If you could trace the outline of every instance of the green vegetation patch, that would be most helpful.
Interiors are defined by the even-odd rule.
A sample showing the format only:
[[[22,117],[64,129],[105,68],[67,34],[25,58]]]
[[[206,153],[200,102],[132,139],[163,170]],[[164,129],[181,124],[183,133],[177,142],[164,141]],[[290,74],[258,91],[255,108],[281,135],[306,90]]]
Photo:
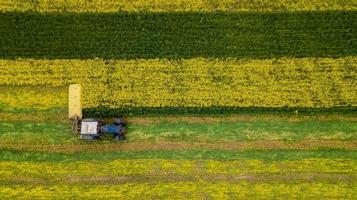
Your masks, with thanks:
[[[12,122],[8,121],[0,122],[0,142],[5,143],[10,143],[45,144],[56,144],[69,142],[70,141],[75,142],[79,139],[71,131],[71,123],[39,122],[34,122],[18,121]]]
[[[140,125],[131,125],[128,130],[129,132],[128,137],[129,141],[154,140],[184,141],[191,142],[202,142],[243,141],[266,140],[286,140],[295,141],[307,139],[355,140],[357,139],[357,124],[352,121],[314,121],[309,121],[292,122],[284,121],[254,121],[250,122],[245,121],[235,122],[203,123],[177,122],[178,123],[166,122],[164,121],[158,124]]]
[[[16,58],[20,57],[37,58],[93,58],[97,57],[106,58],[131,59],[138,58],[181,58],[204,57],[268,58],[289,57],[339,57],[351,55],[356,55],[357,43],[355,37],[357,26],[353,26],[357,13],[353,11],[316,11],[312,12],[284,12],[264,13],[254,12],[232,13],[97,13],[46,13],[18,12],[0,13],[0,39],[0,58]]]
[[[54,162],[67,162],[91,160],[96,161],[108,161],[120,159],[172,159],[177,160],[181,159],[194,160],[207,159],[226,160],[256,160],[254,159],[271,161],[286,160],[298,160],[312,158],[341,159],[346,159],[357,160],[357,151],[333,150],[318,150],[314,151],[296,150],[269,150],[259,151],[255,150],[243,151],[226,151],[204,150],[186,150],[182,151],[154,151],[132,152],[128,151],[126,152],[88,153],[81,152],[81,153],[66,154],[62,153],[48,153],[32,152],[10,151],[0,151],[0,161],[18,161],[16,162],[24,161],[41,162],[45,161]]]
[[[261,121],[242,121],[224,122],[204,123],[174,122],[162,121],[158,123],[140,124],[140,122],[129,124],[127,137],[129,142],[148,141],[167,141],[190,142],[223,142],[246,141],[271,140],[299,141],[304,140],[357,140],[357,124],[353,121],[340,121],[336,120],[320,121],[316,121],[310,120],[293,122],[285,121]],[[82,142],[78,140],[77,136],[71,132],[71,122],[52,122],[4,121],[0,122],[0,143],[44,144],[69,144],[67,143],[77,144]],[[102,142],[112,142],[108,137],[109,141]]]

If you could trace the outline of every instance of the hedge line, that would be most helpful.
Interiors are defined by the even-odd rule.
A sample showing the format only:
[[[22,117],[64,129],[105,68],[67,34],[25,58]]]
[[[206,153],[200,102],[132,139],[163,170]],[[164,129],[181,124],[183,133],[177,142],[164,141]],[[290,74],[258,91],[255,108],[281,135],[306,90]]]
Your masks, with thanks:
[[[42,13],[20,12],[0,13],[0,58],[16,58],[20,57],[35,58],[92,58],[96,57],[122,59],[147,58],[176,58],[211,57],[224,58],[228,57],[245,58],[305,57],[338,57],[352,55],[356,55],[357,43],[356,36],[357,26],[353,26],[357,13],[353,11],[319,11],[314,12],[285,12],[263,13],[256,12],[236,13],[101,13]]]
[[[45,12],[73,12],[77,13],[88,12],[102,13],[119,12],[185,12],[183,11],[195,12],[199,11],[204,12],[208,12],[223,11],[227,12],[246,11],[282,11],[280,10],[297,11],[326,10],[357,10],[357,2],[353,0],[293,0],[295,1],[287,0],[238,0],[182,0],[132,0],[128,1],[106,0],[98,0],[94,1],[90,0],[35,0],[2,0],[0,3],[0,11],[5,12],[14,11],[18,11],[22,12],[26,11]]]

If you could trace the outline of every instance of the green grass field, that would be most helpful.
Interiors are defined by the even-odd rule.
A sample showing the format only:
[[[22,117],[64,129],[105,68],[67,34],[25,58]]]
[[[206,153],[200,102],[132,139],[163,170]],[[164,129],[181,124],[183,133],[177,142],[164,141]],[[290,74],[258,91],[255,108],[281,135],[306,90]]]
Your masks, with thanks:
[[[357,165],[356,150],[357,124],[355,115],[344,113],[278,113],[260,112],[229,115],[180,115],[134,116],[128,117],[128,133],[126,142],[113,142],[110,137],[98,142],[82,142],[70,130],[71,123],[66,119],[66,107],[51,108],[49,102],[48,109],[30,108],[25,104],[16,109],[3,109],[0,114],[0,165],[2,169],[0,173],[1,196],[5,198],[22,198],[24,194],[33,198],[89,198],[88,194],[94,194],[99,198],[121,198],[136,199],[141,194],[148,198],[185,198],[197,199],[206,198],[222,198],[226,199],[245,198],[259,198],[263,192],[266,198],[293,198],[297,196],[309,199],[324,198],[343,198],[352,199],[356,179],[354,171]]]
[[[244,199],[356,199],[357,183],[357,90],[357,67],[356,0],[318,0],[274,1],[262,0],[200,0],[196,1],[180,0],[169,1],[159,0],[108,1],[70,0],[65,1],[53,0],[20,1],[0,0],[0,199]],[[84,117],[103,117],[106,122],[117,115],[123,115],[128,122],[127,141],[114,142],[109,135],[99,141],[81,141],[71,130],[71,123],[67,118],[68,84],[79,83],[83,85]]]

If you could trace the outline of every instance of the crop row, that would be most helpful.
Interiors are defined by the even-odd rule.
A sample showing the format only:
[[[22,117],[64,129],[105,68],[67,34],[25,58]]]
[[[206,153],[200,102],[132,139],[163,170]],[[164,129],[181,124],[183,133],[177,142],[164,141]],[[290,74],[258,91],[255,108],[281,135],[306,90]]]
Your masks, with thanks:
[[[242,108],[253,107],[307,107],[312,108],[346,106],[357,106],[356,92],[357,60],[355,56],[335,59],[327,58],[309,58],[293,59],[287,58],[258,60],[260,59],[206,59],[202,58],[177,60],[157,59],[146,60],[142,59],[136,60],[37,60],[29,59],[7,60],[0,60],[0,85],[5,86],[67,86],[72,83],[81,83],[84,88],[84,108],[118,109],[123,108],[149,108],[172,107],[197,108],[218,107]]]
[[[353,192],[356,187],[343,183],[292,183],[288,184],[284,183],[250,183],[244,182],[238,183],[216,182],[214,183],[205,181],[195,182],[188,182],[176,181],[173,183],[127,183],[115,185],[53,185],[49,186],[41,185],[0,185],[0,197],[13,199],[16,198],[24,198],[62,199],[68,199],[72,198],[77,199],[91,199],[95,196],[95,199],[188,199],[278,199],[353,199]]]
[[[10,12],[0,13],[0,58],[92,58],[96,57],[122,59],[151,58],[176,58],[211,57],[222,58],[232,57],[241,58],[309,57],[338,57],[356,55],[357,39],[353,36],[357,29],[353,24],[357,16],[357,11],[317,11],[315,12],[273,12],[213,13],[101,13],[52,13]]]

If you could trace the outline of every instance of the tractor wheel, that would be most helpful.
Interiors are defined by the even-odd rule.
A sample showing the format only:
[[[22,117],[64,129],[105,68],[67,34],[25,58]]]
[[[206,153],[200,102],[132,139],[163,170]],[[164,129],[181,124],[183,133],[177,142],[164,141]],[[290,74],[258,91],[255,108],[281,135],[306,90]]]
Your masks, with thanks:
[[[115,118],[114,121],[115,126],[116,125],[120,125],[125,126],[126,125],[126,121],[122,118]]]
[[[79,129],[79,122],[77,118],[76,117],[73,121],[72,126],[72,132],[74,133],[78,133]]]
[[[122,141],[126,139],[125,135],[120,135],[119,138],[119,140],[123,140]]]
[[[115,141],[122,141],[126,139],[126,137],[124,135],[120,134],[118,136],[117,134],[114,138]]]

